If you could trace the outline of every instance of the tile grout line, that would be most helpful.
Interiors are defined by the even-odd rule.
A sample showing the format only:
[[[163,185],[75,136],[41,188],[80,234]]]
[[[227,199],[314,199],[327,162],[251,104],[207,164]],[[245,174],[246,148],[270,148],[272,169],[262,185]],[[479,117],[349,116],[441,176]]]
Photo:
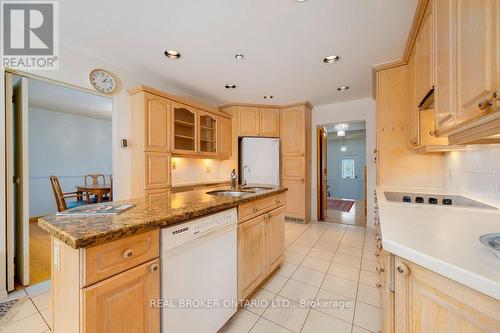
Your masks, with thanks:
[[[316,291],[315,300],[316,300],[323,284],[329,269],[332,263],[340,245],[347,229],[347,227],[345,227],[339,242],[334,251],[334,255],[331,260],[325,275],[323,278],[323,279],[317,292]],[[301,333],[302,332],[312,310],[312,307],[310,307],[307,315],[305,319],[299,332]],[[327,231],[325,229],[325,231],[322,235]],[[329,226],[328,230],[330,228]]]

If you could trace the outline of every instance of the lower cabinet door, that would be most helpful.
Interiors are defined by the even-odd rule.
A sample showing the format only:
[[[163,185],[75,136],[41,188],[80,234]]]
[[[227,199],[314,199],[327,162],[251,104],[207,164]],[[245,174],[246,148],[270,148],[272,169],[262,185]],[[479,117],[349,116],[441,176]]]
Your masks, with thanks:
[[[305,219],[306,212],[305,201],[306,201],[305,196],[306,191],[305,187],[305,183],[300,181],[283,181],[281,185],[289,189],[287,190],[285,195],[286,197],[285,216],[300,219]]]
[[[267,274],[270,274],[275,268],[279,266],[282,260],[285,244],[284,206],[274,210],[267,214],[265,214],[269,216],[266,222],[266,226],[267,260]]]
[[[82,332],[88,333],[92,332],[105,333],[119,332],[140,333],[160,333],[160,308],[150,306],[152,300],[157,300],[160,296],[160,273],[159,260],[155,259],[146,263],[114,276],[81,290],[82,296]]]
[[[487,332],[500,332],[500,303],[496,300],[435,273],[397,257],[395,265],[395,332],[417,333],[436,332],[468,332],[472,333]]]
[[[261,215],[238,225],[238,297],[242,299],[246,298],[266,277],[266,226],[265,215]]]

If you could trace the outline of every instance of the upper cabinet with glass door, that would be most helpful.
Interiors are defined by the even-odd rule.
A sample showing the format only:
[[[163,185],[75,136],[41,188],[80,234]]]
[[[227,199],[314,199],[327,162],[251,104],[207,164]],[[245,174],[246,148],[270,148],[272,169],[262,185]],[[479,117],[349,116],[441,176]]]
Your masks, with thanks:
[[[197,154],[197,132],[198,110],[189,106],[180,103],[174,102],[173,105],[173,153],[182,154]]]
[[[207,112],[200,110],[198,111],[199,127],[199,133],[198,137],[199,139],[198,150],[199,154],[206,155],[211,155],[215,156],[217,153],[217,116]]]

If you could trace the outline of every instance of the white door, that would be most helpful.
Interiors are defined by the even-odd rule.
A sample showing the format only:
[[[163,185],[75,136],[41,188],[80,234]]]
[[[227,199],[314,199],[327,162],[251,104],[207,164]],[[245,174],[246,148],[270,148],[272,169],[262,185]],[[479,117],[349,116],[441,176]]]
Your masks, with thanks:
[[[6,73],[6,119],[7,185],[7,282],[9,291],[14,289],[14,275],[16,275],[19,282],[25,286],[29,284],[29,180],[28,145],[28,79]]]

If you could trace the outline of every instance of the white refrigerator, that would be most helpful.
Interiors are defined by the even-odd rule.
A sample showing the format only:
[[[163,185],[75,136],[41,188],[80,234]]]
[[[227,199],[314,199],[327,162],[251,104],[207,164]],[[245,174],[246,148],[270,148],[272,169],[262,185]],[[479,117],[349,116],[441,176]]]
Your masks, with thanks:
[[[265,185],[280,186],[280,141],[276,138],[268,138],[242,137],[239,143],[239,177],[242,184],[246,181],[248,185]]]

